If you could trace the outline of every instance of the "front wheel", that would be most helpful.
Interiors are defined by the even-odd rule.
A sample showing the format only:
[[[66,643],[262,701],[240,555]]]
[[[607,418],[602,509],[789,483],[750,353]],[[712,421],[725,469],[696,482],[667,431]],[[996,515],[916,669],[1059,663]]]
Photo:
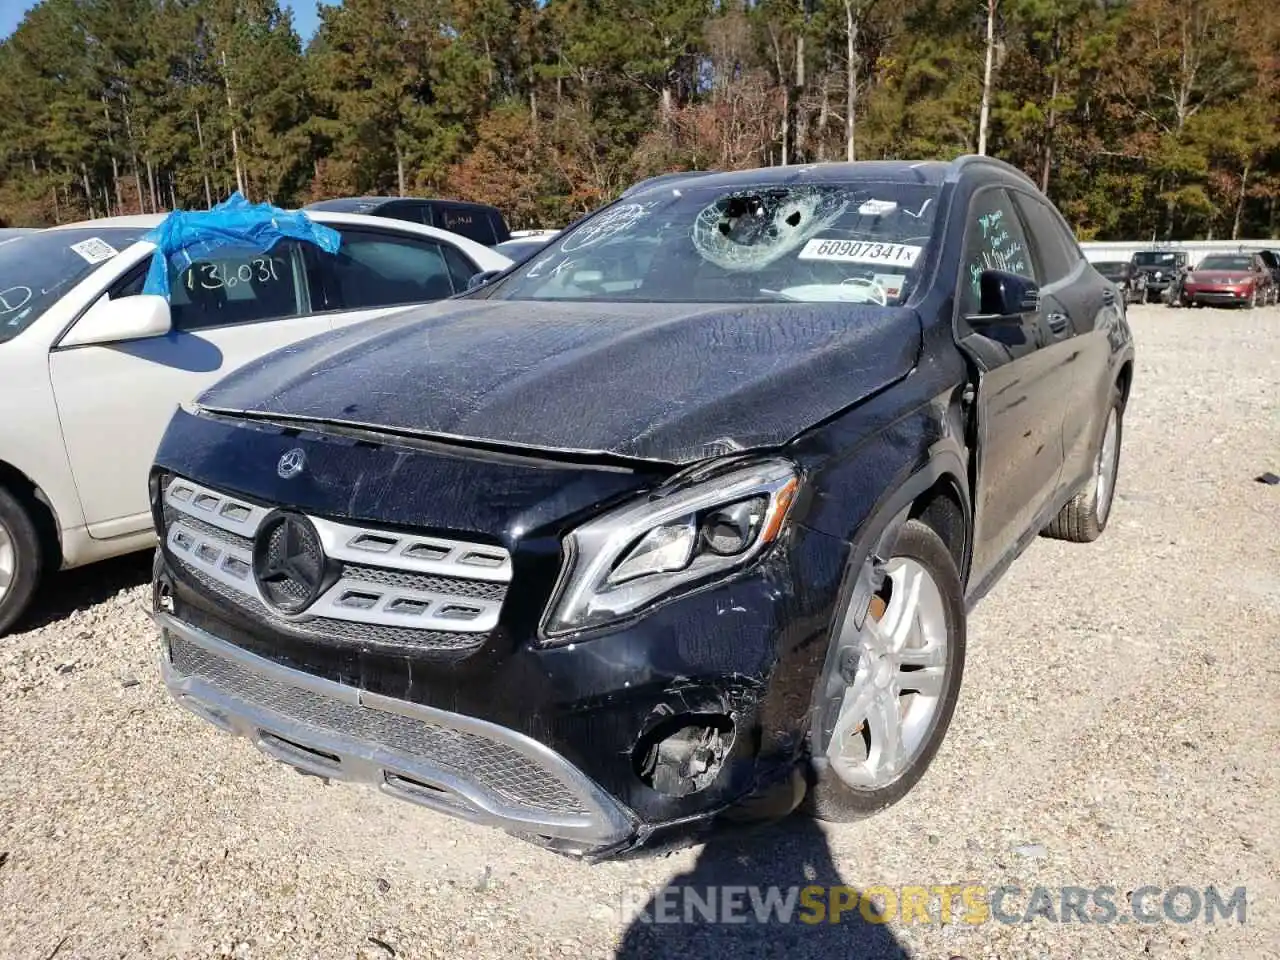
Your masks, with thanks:
[[[818,718],[810,739],[814,777],[804,804],[819,819],[841,822],[868,816],[900,800],[921,778],[940,746],[950,723],[961,684],[965,654],[965,616],[961,582],[949,549],[935,531],[918,519],[905,522],[883,566],[863,573],[883,577],[865,613],[849,608],[844,611],[836,648],[818,689]]]
[[[26,609],[38,585],[43,564],[43,553],[37,529],[22,504],[5,489],[0,486],[0,636],[4,635]]]

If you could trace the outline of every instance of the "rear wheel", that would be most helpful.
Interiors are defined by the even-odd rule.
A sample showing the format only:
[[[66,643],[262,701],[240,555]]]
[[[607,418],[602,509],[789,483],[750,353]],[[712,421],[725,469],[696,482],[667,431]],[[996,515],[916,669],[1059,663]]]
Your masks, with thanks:
[[[1122,433],[1122,420],[1123,412],[1119,392],[1113,388],[1111,405],[1099,445],[1093,477],[1060,511],[1054,519],[1041,533],[1048,537],[1076,542],[1090,542],[1097,539],[1105,528],[1114,498]]]
[[[811,814],[825,820],[844,821],[865,817],[898,801],[919,781],[940,746],[950,722],[961,685],[965,652],[965,619],[961,582],[949,549],[936,532],[918,519],[906,522],[882,567],[874,569],[883,579],[859,625],[859,610],[845,610],[835,653],[819,684],[819,721],[810,737],[815,778],[805,802]]]
[[[0,488],[0,636],[5,634],[26,609],[38,585],[43,562],[43,553],[37,529],[24,506],[6,488]]]

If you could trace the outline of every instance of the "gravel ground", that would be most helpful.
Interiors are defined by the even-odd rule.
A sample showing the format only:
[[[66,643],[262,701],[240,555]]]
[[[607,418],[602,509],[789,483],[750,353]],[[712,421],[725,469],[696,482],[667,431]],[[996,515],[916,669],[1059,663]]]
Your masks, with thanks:
[[[1247,958],[1280,956],[1280,672],[1274,653],[1280,633],[1280,488],[1253,481],[1264,470],[1280,473],[1280,308],[1250,312],[1133,309],[1139,354],[1133,398],[1126,418],[1119,495],[1110,529],[1095,546],[1036,542],[972,618],[965,685],[949,736],[929,774],[904,802],[866,822],[824,828],[800,819],[675,854],[588,866],[367,791],[297,776],[169,703],[155,668],[155,633],[143,612],[148,558],[132,558],[61,576],[26,631],[0,640],[0,952],[3,958],[196,957],[280,958],[716,956],[1000,958],[1157,956]],[[1122,916],[1126,893],[1142,886],[1248,888],[1247,922],[942,924],[846,922],[813,926],[627,926],[620,903],[676,878],[696,884],[960,884],[1116,887]]]

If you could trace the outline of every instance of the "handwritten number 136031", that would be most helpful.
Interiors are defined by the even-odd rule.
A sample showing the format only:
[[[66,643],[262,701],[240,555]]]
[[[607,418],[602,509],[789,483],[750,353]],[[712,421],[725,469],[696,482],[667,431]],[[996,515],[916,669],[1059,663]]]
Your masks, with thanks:
[[[240,263],[218,262],[199,264],[188,271],[186,282],[188,289],[194,289],[199,274],[198,282],[201,288],[211,290],[234,287],[242,283],[251,283],[256,279],[260,284],[279,280],[276,261],[272,258],[263,257]]]

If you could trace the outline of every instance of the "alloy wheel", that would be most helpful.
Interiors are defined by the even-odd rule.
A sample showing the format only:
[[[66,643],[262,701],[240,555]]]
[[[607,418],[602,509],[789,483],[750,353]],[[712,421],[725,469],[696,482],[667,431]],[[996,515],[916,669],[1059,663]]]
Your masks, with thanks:
[[[1098,456],[1096,467],[1096,514],[1100,525],[1106,522],[1113,500],[1119,450],[1119,423],[1115,407],[1109,414]]]
[[[16,566],[16,551],[13,539],[10,533],[3,523],[0,523],[0,601],[4,600],[11,588]]]
[[[875,596],[860,631],[849,618],[846,628],[858,632],[857,640],[845,647],[857,656],[826,751],[833,771],[850,788],[873,791],[889,785],[906,771],[928,743],[946,686],[949,658],[946,607],[940,589],[928,570],[913,558],[893,558],[884,567],[886,588]]]

